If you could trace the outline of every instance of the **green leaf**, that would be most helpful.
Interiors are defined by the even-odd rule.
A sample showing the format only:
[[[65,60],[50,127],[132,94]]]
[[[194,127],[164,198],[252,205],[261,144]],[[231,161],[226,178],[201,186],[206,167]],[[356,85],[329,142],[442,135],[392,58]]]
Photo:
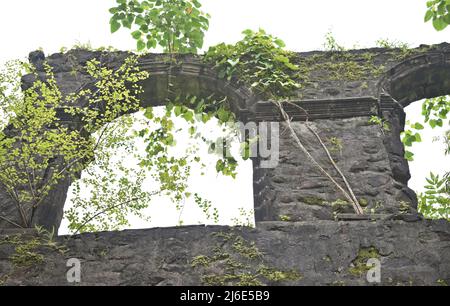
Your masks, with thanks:
[[[139,40],[141,38],[142,34],[140,30],[137,30],[131,33],[131,34],[134,39]]]
[[[115,14],[120,10],[116,7],[112,7],[114,8],[110,8],[109,11],[111,14]]]
[[[244,36],[249,36],[253,35],[253,31],[249,29],[244,30],[242,33],[242,34],[246,35]]]
[[[153,107],[147,107],[144,114],[145,117],[151,120],[152,119],[154,118],[153,109]]]
[[[421,142],[421,140],[422,142],[421,137],[419,133],[416,133],[415,136],[415,141],[417,142]]]
[[[136,15],[135,23],[140,26],[144,26],[146,23],[144,18],[143,17],[138,15],[137,17]]]
[[[437,18],[433,19],[433,24],[434,28],[438,31],[440,31],[446,28],[448,25],[441,16]]]
[[[409,161],[413,161],[413,158],[414,154],[413,153],[409,151],[405,151],[405,159]]]
[[[450,24],[450,13],[448,13],[447,14],[443,16],[443,19],[445,23]],[[450,12],[449,7],[447,7],[448,11]]]
[[[283,48],[286,46],[283,40],[282,40],[278,38],[273,42],[278,46],[278,47]]]
[[[189,111],[185,112],[182,116],[186,121],[191,122],[193,121],[193,112]]]
[[[139,39],[137,42],[137,49],[138,51],[142,51],[146,46],[146,45],[143,40]]]
[[[434,15],[433,11],[432,10],[428,10],[425,15],[424,20],[424,22],[428,22]]]
[[[113,19],[111,19],[110,23],[110,27],[111,33],[115,33],[121,26],[119,22],[117,20]]]
[[[417,124],[416,122],[413,126],[414,129],[419,130],[423,130],[424,128],[425,127],[421,124],[417,122]]]
[[[127,28],[130,29],[131,29],[131,25],[132,25],[127,19],[123,19],[122,21],[122,25]]]
[[[181,115],[182,111],[182,110],[181,106],[178,105],[174,107],[174,113],[177,117]]]

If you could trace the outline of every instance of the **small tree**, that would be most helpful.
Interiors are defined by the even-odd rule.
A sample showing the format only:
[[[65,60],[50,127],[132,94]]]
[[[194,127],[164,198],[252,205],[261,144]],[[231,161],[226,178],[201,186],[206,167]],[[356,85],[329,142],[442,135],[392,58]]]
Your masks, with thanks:
[[[424,21],[427,22],[431,20],[434,28],[438,31],[444,30],[450,23],[450,0],[432,0],[426,2],[427,8],[426,15],[425,13]]]
[[[116,0],[118,6],[111,8],[110,13],[114,15],[110,18],[111,32],[116,32],[122,26],[129,29],[133,29],[131,35],[137,42],[137,50],[151,49],[161,46],[165,52],[172,53],[195,53],[203,46],[204,36],[204,32],[208,29],[210,16],[200,11],[201,4],[196,0],[152,0],[142,1],[134,0],[130,1],[122,0]]]
[[[136,58],[129,58],[116,72],[103,67],[95,60],[88,62],[86,70],[89,75],[97,80],[95,91],[85,90],[66,96],[61,94],[50,66],[44,63],[46,75],[45,80],[41,80],[28,64],[17,61],[11,62],[0,74],[0,113],[3,118],[0,134],[0,185],[13,201],[21,221],[12,220],[4,216],[0,217],[11,224],[20,227],[29,227],[34,225],[35,214],[52,188],[64,179],[74,179],[93,157],[93,153],[101,140],[94,141],[90,134],[123,113],[138,109],[139,103],[136,96],[141,90],[135,83],[147,77],[147,73],[139,71],[136,67]],[[82,124],[77,128],[72,128],[62,123],[57,112],[62,110],[81,119]],[[24,72],[34,73],[36,79],[30,88],[22,92],[20,86],[20,78]],[[88,104],[82,108],[74,106],[82,100]]]

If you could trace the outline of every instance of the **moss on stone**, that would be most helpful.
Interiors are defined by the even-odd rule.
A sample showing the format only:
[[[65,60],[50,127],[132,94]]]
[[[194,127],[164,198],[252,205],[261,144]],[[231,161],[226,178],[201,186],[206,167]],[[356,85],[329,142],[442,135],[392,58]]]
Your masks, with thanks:
[[[369,203],[367,199],[363,198],[362,198],[358,199],[358,200],[361,207],[367,207]]]
[[[352,205],[348,202],[344,200],[340,199],[337,200],[331,203],[331,206],[333,210],[333,212],[338,213],[342,213],[352,207]]]
[[[315,205],[322,206],[326,204],[326,201],[323,199],[318,197],[310,196],[307,196],[299,198],[299,202],[300,201],[308,205]]]
[[[283,270],[270,266],[265,262],[263,254],[256,246],[255,242],[245,240],[242,236],[229,232],[219,232],[212,235],[221,240],[212,250],[213,254],[209,256],[203,255],[199,255],[193,258],[191,262],[192,267],[200,270],[201,274],[201,280],[204,285],[215,285],[260,286],[275,283],[298,280],[302,277],[299,272],[292,270]]]
[[[380,257],[379,251],[374,247],[372,246],[373,247],[365,248],[361,248],[358,252],[357,257],[352,261],[351,265],[348,270],[349,274],[353,275],[354,276],[358,276],[358,277],[366,273],[371,269],[371,267],[367,265],[367,261],[371,258],[375,258],[379,259]]]
[[[436,282],[438,285],[443,286],[448,286],[447,282],[446,281],[442,279],[438,279]]]
[[[410,210],[411,205],[408,202],[404,201],[400,201],[399,204],[399,212],[405,214],[409,212]]]
[[[290,221],[291,219],[291,217],[287,215],[280,215],[279,218],[281,221]]]
[[[49,250],[63,254],[67,251],[66,247],[57,243],[53,240],[54,236],[54,232],[49,232],[42,228],[36,228],[38,234],[31,236],[26,236],[22,234],[7,236],[0,240],[0,244],[10,245],[14,247],[14,253],[8,257],[16,268],[27,268],[39,265],[45,262],[44,254],[44,250]]]

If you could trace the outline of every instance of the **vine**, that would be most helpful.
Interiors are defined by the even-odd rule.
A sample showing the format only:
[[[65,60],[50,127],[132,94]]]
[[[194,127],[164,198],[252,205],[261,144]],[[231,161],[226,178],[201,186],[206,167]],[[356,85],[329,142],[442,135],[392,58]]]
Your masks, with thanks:
[[[294,95],[300,86],[293,77],[298,76],[299,67],[291,62],[293,54],[283,50],[284,41],[267,34],[263,29],[256,32],[247,30],[243,32],[244,36],[243,40],[231,45],[220,44],[209,49],[205,56],[206,61],[214,64],[219,72],[219,77],[225,77],[230,80],[233,76],[237,75],[252,88],[261,94],[272,99],[288,128],[295,142],[308,159],[346,198],[353,206],[356,214],[363,214],[363,211],[346,178],[332,158],[328,149],[316,131],[306,122],[307,128],[315,137],[321,145],[333,167],[338,173],[344,183],[345,187],[341,186],[317,161],[306,148],[291,125],[291,118],[284,109],[283,104],[289,104],[297,108],[308,116],[307,112],[297,105],[288,101],[280,102]]]

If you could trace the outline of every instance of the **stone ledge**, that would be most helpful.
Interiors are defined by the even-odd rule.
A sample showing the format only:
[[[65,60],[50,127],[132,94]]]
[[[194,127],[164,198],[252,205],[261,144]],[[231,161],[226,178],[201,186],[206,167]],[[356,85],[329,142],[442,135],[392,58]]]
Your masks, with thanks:
[[[372,248],[376,250],[381,262],[381,285],[436,285],[438,280],[450,283],[450,223],[445,221],[433,221],[425,220],[411,223],[398,220],[324,221],[292,222],[271,221],[257,223],[258,228],[249,228],[221,226],[194,226],[132,230],[117,232],[88,233],[74,236],[62,236],[56,239],[70,250],[64,255],[46,251],[44,255],[45,263],[26,269],[15,269],[8,259],[14,250],[4,244],[0,246],[0,251],[3,255],[0,261],[0,277],[8,275],[5,285],[68,285],[65,276],[67,271],[66,262],[68,258],[80,258],[82,269],[82,285],[202,285],[202,271],[191,266],[194,257],[211,255],[215,245],[222,242],[214,233],[233,233],[242,237],[249,242],[253,242],[263,255],[264,260],[268,265],[284,270],[295,270],[302,275],[302,279],[280,283],[280,285],[372,285],[366,282],[365,275],[355,275],[350,273],[353,261],[358,257],[361,250]]]

